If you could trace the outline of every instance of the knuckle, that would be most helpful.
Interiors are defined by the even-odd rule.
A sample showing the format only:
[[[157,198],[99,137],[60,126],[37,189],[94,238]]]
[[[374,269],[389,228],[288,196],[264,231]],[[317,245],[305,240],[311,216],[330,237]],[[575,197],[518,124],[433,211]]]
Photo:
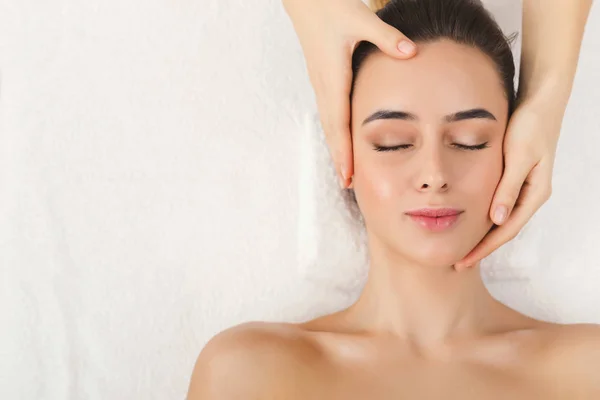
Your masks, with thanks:
[[[520,189],[520,187],[514,187],[506,196],[504,200],[505,204],[510,205],[516,204],[515,203],[518,197],[513,193],[519,193]]]
[[[387,42],[391,47],[395,47],[397,43],[398,43],[403,39],[405,39],[405,36],[396,32],[395,30],[389,30],[391,31],[387,33],[386,38],[385,38]]]

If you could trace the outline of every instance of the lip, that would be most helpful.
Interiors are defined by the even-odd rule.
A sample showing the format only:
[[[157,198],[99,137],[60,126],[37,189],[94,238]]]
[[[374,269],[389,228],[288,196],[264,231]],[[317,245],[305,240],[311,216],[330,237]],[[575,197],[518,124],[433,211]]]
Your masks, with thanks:
[[[446,207],[444,208],[426,208],[411,210],[406,212],[406,214],[413,216],[438,217],[443,217],[447,216],[458,215],[464,211],[454,208]]]
[[[409,211],[405,213],[421,227],[433,232],[439,232],[447,230],[454,226],[459,219],[460,215],[465,211],[453,208],[423,208]]]

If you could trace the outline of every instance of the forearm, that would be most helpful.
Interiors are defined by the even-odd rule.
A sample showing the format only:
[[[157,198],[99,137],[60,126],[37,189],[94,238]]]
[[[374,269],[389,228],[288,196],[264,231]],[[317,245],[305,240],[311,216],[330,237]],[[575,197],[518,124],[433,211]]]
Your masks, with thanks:
[[[545,102],[551,101],[559,108],[565,109],[570,95],[577,66],[584,29],[591,6],[593,0],[523,0],[523,33],[519,87],[519,95],[520,101],[534,101],[539,100]]]

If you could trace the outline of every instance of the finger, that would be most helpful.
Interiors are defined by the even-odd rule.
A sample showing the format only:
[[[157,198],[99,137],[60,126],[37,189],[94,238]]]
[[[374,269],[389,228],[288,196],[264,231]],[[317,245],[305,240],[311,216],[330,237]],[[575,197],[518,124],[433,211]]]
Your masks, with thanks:
[[[353,175],[353,171],[352,142],[350,130],[350,106],[349,95],[351,80],[351,71],[349,67],[350,60],[348,60],[348,65],[333,65],[327,70],[331,72],[325,80],[326,90],[321,97],[322,102],[319,106],[322,118],[324,132],[342,187],[347,187],[349,178]],[[336,72],[342,71],[341,75]]]
[[[520,152],[513,157],[507,159],[505,169],[501,179],[495,192],[490,210],[490,217],[496,225],[502,225],[508,218],[513,209],[523,187],[528,175],[532,172],[535,165],[524,152]]]
[[[349,127],[343,123],[331,122],[328,128],[324,128],[328,146],[335,166],[341,188],[348,188],[349,180],[353,173],[352,141]]]
[[[372,12],[370,17],[365,19],[366,25],[364,26],[363,35],[364,39],[376,45],[382,51],[390,56],[398,58],[412,58],[416,53],[416,44],[397,29],[384,22],[375,14]]]
[[[463,267],[473,265],[490,254],[501,246],[513,239],[532,217],[542,204],[546,201],[547,197],[545,190],[542,188],[534,191],[531,185],[526,185],[518,202],[514,208],[513,212],[504,225],[500,226],[488,233],[476,247],[462,260],[455,264],[456,267]]]

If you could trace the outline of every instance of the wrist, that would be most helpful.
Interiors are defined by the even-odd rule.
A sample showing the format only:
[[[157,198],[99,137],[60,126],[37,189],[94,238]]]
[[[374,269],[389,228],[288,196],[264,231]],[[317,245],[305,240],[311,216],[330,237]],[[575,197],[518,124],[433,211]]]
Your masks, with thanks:
[[[524,103],[536,106],[539,105],[547,109],[553,109],[557,112],[564,112],[571,94],[572,85],[572,81],[566,78],[564,74],[552,71],[545,74],[536,80],[534,80],[525,76],[521,76],[519,83],[517,104],[522,104]]]

